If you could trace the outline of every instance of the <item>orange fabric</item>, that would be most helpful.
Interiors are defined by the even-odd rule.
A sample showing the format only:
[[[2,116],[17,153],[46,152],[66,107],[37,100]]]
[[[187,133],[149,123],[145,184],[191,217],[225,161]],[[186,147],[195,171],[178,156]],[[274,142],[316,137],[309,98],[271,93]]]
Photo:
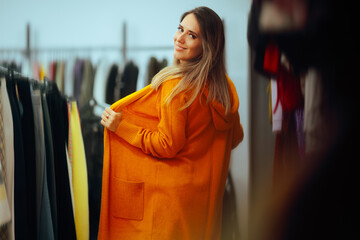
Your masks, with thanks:
[[[233,102],[231,112],[227,117],[224,113],[224,107],[218,103],[206,104],[206,97],[203,93],[188,109],[179,111],[179,107],[183,105],[187,98],[186,94],[179,94],[168,105],[163,102],[180,79],[165,81],[157,91],[153,90],[150,85],[114,103],[111,107],[114,111],[122,111],[123,119],[114,133],[105,129],[104,138],[104,154],[101,210],[98,239],[102,239],[177,240],[220,239],[222,208],[222,201],[228,169],[231,149],[237,146],[243,138],[243,132],[238,113],[238,99],[235,87],[229,78],[229,84]]]

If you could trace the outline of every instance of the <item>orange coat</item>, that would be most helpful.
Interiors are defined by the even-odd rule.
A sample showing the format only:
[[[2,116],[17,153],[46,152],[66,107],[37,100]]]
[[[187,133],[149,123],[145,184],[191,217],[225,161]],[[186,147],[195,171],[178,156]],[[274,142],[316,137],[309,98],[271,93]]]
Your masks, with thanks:
[[[98,239],[143,240],[189,240],[220,239],[222,210],[222,201],[228,170],[231,149],[237,146],[243,138],[243,131],[238,112],[238,97],[233,83],[228,79],[231,94],[232,106],[231,113],[225,117],[223,106],[217,102],[207,105],[205,95],[201,93],[189,108],[178,111],[187,99],[186,94],[179,94],[168,105],[163,101],[180,79],[175,79],[164,82],[157,91],[148,86],[114,103],[111,107],[114,111],[122,111],[123,119],[114,133],[105,129],[104,138],[104,156],[101,210]]]

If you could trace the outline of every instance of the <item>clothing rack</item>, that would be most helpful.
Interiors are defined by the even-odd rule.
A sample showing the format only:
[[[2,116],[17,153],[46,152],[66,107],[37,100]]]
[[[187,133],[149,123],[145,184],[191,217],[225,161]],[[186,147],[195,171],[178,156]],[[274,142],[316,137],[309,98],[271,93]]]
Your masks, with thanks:
[[[7,68],[0,66],[0,76],[6,75],[10,74],[9,75],[16,79],[24,79],[38,86],[41,86],[42,82],[39,81],[35,79],[33,79],[15,71],[10,68]],[[47,84],[48,86],[48,80],[44,79],[44,86],[45,88]]]
[[[14,77],[19,78],[29,78],[25,76],[20,73],[17,72],[12,70],[13,69],[7,68],[0,66],[0,75],[13,74]],[[38,80],[31,79],[30,80],[36,81]]]
[[[30,60],[32,55],[35,54],[47,52],[59,53],[60,52],[64,53],[81,52],[94,52],[98,51],[107,52],[118,52],[122,54],[123,61],[126,62],[127,58],[127,51],[147,51],[172,50],[174,46],[143,46],[127,47],[127,25],[124,21],[122,29],[122,42],[121,47],[115,46],[98,46],[76,47],[65,47],[35,48],[31,48],[30,28],[30,24],[28,22],[26,29],[26,49],[14,48],[0,49],[0,54],[5,54],[20,53]]]
[[[10,68],[7,68],[0,66],[0,76],[3,76],[10,75],[10,78],[13,79],[27,81],[37,88],[40,88],[45,90],[46,91],[52,89],[52,86],[48,79],[45,76],[43,80],[44,81],[40,81],[24,75]],[[68,101],[72,101],[74,100],[72,96],[64,96]],[[0,84],[1,86],[1,81]]]
[[[11,127],[4,125],[8,132],[6,142],[10,145],[7,161],[11,175],[11,184],[7,184],[10,198],[12,214],[12,221],[8,228],[10,235],[25,239],[34,239],[38,236],[43,236],[44,239],[76,239],[76,234],[74,214],[75,210],[72,200],[73,193],[71,180],[68,173],[72,171],[68,164],[68,157],[66,151],[68,144],[70,119],[75,124],[74,131],[81,143],[78,148],[82,148],[81,127],[77,108],[69,108],[76,105],[72,99],[61,94],[56,88],[55,83],[47,80],[40,81],[26,76],[18,72],[11,66],[7,68],[0,66],[0,76],[6,76],[6,93],[5,98],[1,95],[2,99],[7,99],[7,108],[3,108],[2,116],[7,116]],[[86,163],[85,155],[77,158],[81,163],[83,170]],[[82,177],[78,182],[87,184],[87,177]],[[81,204],[88,204],[86,198]],[[17,172],[21,174],[13,174]]]

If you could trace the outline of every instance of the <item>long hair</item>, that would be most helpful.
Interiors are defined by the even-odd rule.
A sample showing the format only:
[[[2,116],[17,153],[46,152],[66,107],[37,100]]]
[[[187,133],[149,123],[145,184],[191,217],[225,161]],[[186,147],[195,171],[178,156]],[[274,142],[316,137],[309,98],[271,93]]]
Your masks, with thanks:
[[[189,14],[193,13],[195,16],[200,26],[202,39],[202,46],[203,50],[201,56],[188,62],[180,64],[178,59],[174,59],[174,65],[165,68],[153,77],[151,84],[152,88],[158,89],[164,81],[176,78],[180,78],[181,79],[177,85],[169,95],[166,101],[169,102],[178,94],[182,92],[190,93],[190,98],[181,109],[184,109],[191,105],[192,103],[205,87],[208,86],[209,92],[207,100],[207,103],[215,100],[222,104],[225,108],[226,113],[228,113],[231,107],[229,88],[227,82],[224,56],[225,40],[223,23],[219,16],[212,10],[206,7],[199,7],[184,13],[181,17],[181,21]]]

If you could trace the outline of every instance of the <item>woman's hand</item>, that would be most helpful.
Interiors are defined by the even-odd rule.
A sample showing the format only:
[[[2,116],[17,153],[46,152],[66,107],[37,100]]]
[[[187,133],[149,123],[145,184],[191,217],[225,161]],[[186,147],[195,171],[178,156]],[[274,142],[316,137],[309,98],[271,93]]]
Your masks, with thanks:
[[[113,132],[115,132],[122,118],[122,116],[121,112],[116,112],[111,109],[108,106],[103,113],[101,117],[101,124],[108,129]]]

